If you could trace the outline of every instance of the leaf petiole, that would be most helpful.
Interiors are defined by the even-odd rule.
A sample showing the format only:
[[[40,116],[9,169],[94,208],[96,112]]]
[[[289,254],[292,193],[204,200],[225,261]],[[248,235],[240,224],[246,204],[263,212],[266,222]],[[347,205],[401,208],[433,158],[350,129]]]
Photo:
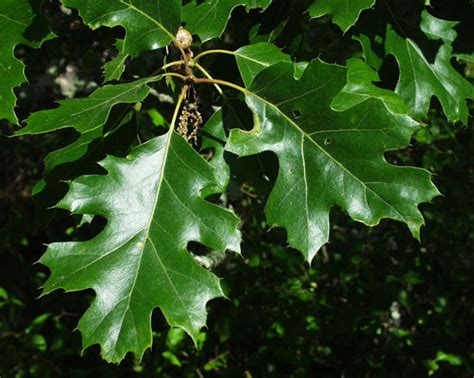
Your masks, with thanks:
[[[212,50],[207,50],[203,52],[202,52],[195,57],[191,59],[190,63],[193,64],[195,64],[198,60],[207,55],[216,54],[225,54],[234,56],[236,55],[235,52],[229,50],[219,49],[216,49]]]
[[[215,79],[209,74],[207,70],[198,63],[195,63],[191,66],[194,66],[208,78],[208,79],[213,80]],[[221,96],[222,94],[223,96],[223,92],[222,90],[218,84],[214,83],[214,86]]]
[[[194,80],[195,85],[196,84],[206,84],[221,85],[229,87],[239,91],[245,94],[253,96],[261,99],[262,98],[251,91],[236,84],[226,81],[217,79],[207,78],[198,78]]]
[[[176,105],[172,119],[170,126],[170,129],[174,130],[174,129],[179,113],[182,103],[187,94],[188,88],[188,87],[186,84],[182,89],[177,101]]]
[[[155,78],[160,79],[164,77],[169,77],[167,76],[176,77],[178,78],[184,82],[185,82],[189,79],[186,78],[186,76],[176,73],[174,73],[168,72],[170,73],[166,73],[155,76]]]

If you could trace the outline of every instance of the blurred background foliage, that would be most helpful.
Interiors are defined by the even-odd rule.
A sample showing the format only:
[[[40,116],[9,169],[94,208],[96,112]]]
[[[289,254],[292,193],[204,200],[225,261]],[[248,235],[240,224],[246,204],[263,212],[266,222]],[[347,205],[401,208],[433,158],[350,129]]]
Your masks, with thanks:
[[[157,133],[156,127],[165,125],[172,107],[172,98],[158,95],[142,104],[146,111],[136,115],[117,137],[106,140],[77,166],[62,167],[50,175],[47,184],[56,190],[56,196],[32,196],[33,187],[43,174],[42,160],[48,152],[77,137],[71,130],[46,136],[9,138],[16,127],[5,123],[0,125],[0,238],[0,377],[153,377],[272,377],[424,377],[471,377],[474,370],[474,284],[473,280],[474,222],[474,141],[472,127],[448,124],[435,99],[424,129],[418,132],[409,148],[386,155],[392,162],[421,166],[435,173],[434,180],[443,195],[422,208],[426,221],[421,244],[412,238],[405,226],[387,220],[372,230],[351,220],[334,208],[331,243],[323,248],[310,268],[299,253],[286,248],[286,235],[279,229],[270,230],[263,215],[264,203],[276,174],[276,159],[271,153],[244,159],[226,156],[235,174],[228,189],[227,202],[244,220],[243,258],[229,254],[224,259],[206,251],[194,251],[220,276],[229,300],[215,300],[209,307],[209,327],[201,332],[198,351],[181,329],[169,329],[158,310],[153,316],[154,346],[140,362],[130,356],[119,366],[109,365],[100,359],[97,346],[81,353],[80,335],[72,330],[93,297],[93,292],[66,294],[58,292],[39,299],[39,288],[49,272],[35,263],[44,251],[46,242],[88,238],[104,226],[100,219],[82,227],[63,211],[44,210],[63,194],[67,186],[60,181],[97,170],[93,162],[108,153],[125,154],[122,144],[136,143],[136,126],[140,123],[139,138],[146,139]],[[366,11],[354,28],[344,35],[328,16],[311,20],[305,12],[312,1],[296,0],[276,0],[266,12],[235,10],[223,38],[206,43],[202,49],[214,47],[237,48],[252,41],[271,40],[299,61],[319,57],[325,61],[343,64],[349,57],[361,55],[360,46],[351,36],[364,33],[374,40],[382,38],[388,22],[402,35],[416,40],[430,60],[440,45],[423,37],[418,26],[425,0],[379,0],[373,11]],[[48,41],[38,50],[19,45],[14,53],[26,63],[29,82],[18,89],[20,120],[36,110],[54,107],[56,99],[87,96],[102,82],[102,65],[118,53],[112,43],[123,35],[121,28],[90,30],[82,24],[76,13],[61,8],[57,0],[44,1],[42,11],[59,38]],[[432,0],[430,12],[440,18],[462,21],[456,29],[459,35],[454,47],[456,54],[473,52],[474,7],[471,1],[446,2]],[[150,74],[163,63],[163,51],[147,53],[127,63],[125,79]],[[238,72],[231,58],[221,57],[204,61],[215,77],[232,70],[238,82]],[[383,87],[394,89],[399,74],[394,60],[387,56],[380,71]],[[458,63],[457,68],[472,80],[473,65]],[[214,94],[205,92],[199,94],[202,104],[214,104]]]

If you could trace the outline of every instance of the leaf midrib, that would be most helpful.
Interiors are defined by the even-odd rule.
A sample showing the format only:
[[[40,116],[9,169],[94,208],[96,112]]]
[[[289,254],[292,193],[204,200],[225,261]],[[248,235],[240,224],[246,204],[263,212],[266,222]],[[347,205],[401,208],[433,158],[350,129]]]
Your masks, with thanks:
[[[130,9],[140,14],[151,21],[153,23],[157,25],[163,31],[174,41],[175,37],[167,28],[163,26],[163,24],[159,22],[154,18],[147,13],[136,7],[134,5],[123,0],[120,0],[120,4],[121,3],[125,5]]]

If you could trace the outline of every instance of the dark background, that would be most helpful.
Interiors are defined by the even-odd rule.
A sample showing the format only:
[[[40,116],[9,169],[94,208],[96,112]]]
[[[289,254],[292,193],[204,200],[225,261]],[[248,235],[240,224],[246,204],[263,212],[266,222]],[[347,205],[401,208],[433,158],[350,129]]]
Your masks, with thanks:
[[[92,292],[66,294],[59,292],[37,299],[48,272],[43,266],[33,265],[45,250],[45,243],[90,237],[100,231],[101,219],[79,229],[76,220],[63,212],[46,210],[67,188],[58,181],[96,170],[93,163],[106,153],[122,154],[121,141],[135,139],[135,128],[104,144],[78,167],[63,167],[51,175],[47,184],[58,194],[32,198],[32,187],[42,177],[44,156],[53,149],[67,144],[77,136],[69,131],[34,137],[8,138],[17,127],[3,122],[0,128],[0,377],[55,377],[60,376],[131,377],[135,376],[324,377],[471,377],[474,371],[474,311],[473,304],[474,197],[474,143],[472,127],[447,123],[435,98],[424,130],[416,135],[410,148],[387,155],[390,161],[423,167],[435,173],[434,180],[443,196],[421,207],[426,220],[421,244],[412,238],[406,227],[393,221],[385,221],[372,230],[351,220],[337,209],[333,209],[331,239],[309,267],[298,252],[287,248],[284,230],[268,230],[262,210],[275,176],[276,158],[271,154],[237,160],[228,155],[234,174],[228,194],[230,204],[244,220],[243,258],[229,254],[213,270],[222,280],[229,300],[215,300],[209,304],[208,328],[202,330],[199,351],[180,330],[170,330],[158,309],[153,317],[154,343],[141,362],[129,355],[120,366],[109,365],[100,359],[98,346],[87,349],[81,358],[81,337],[73,328],[93,297]],[[274,42],[298,60],[320,59],[343,64],[348,57],[360,55],[360,45],[351,39],[353,34],[382,35],[388,22],[402,35],[417,41],[431,62],[440,44],[425,39],[418,27],[424,0],[380,0],[373,11],[365,11],[356,26],[344,35],[329,17],[312,20],[304,12],[312,1],[275,1],[265,13],[235,9],[223,39],[208,42],[202,49],[217,47],[234,49],[249,42],[249,31],[261,23],[260,36],[277,29]],[[90,94],[102,82],[102,64],[116,54],[113,43],[124,34],[120,28],[91,30],[82,24],[76,13],[64,14],[57,1],[44,1],[42,12],[59,38],[47,42],[38,50],[18,45],[15,55],[25,61],[29,82],[18,89],[20,119],[25,119],[31,112],[56,106],[54,101],[73,93],[76,98]],[[473,51],[474,8],[470,1],[432,1],[430,12],[440,18],[461,21],[454,49],[457,53]],[[163,52],[150,52],[128,63],[124,79],[148,75],[162,64]],[[234,61],[221,56],[204,61],[215,77],[232,72],[239,81]],[[395,60],[387,56],[380,71],[381,86],[393,89],[399,76]],[[452,63],[472,81],[474,66]],[[157,132],[146,127],[139,133],[143,140]],[[202,103],[214,102],[213,94],[200,93]],[[169,120],[170,105],[160,105],[159,110]],[[155,107],[151,102],[144,103],[145,109]]]

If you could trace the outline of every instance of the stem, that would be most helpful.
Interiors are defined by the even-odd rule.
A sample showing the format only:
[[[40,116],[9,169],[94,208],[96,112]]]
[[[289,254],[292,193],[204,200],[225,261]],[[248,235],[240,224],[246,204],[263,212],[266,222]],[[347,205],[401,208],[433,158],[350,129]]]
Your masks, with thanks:
[[[214,84],[226,86],[237,90],[245,94],[250,95],[257,98],[261,98],[261,97],[252,92],[247,89],[240,86],[236,84],[222,80],[216,79],[210,79],[206,78],[208,79],[196,79],[195,78],[194,83],[199,84]]]
[[[154,76],[157,78],[168,77],[166,76],[176,77],[185,82],[187,81],[187,78],[183,75],[176,73],[165,73],[160,75]]]
[[[174,61],[166,64],[162,66],[159,70],[165,70],[170,67],[184,64],[184,60],[180,60],[178,61]]]
[[[216,49],[214,50],[209,50],[202,52],[192,59],[191,58],[191,63],[193,64],[203,57],[207,55],[214,54],[224,54],[236,56],[235,52],[228,50],[220,49]]]
[[[178,117],[181,106],[183,101],[186,96],[188,89],[188,85],[185,85],[182,89],[177,101],[172,120],[170,125],[170,129],[174,130],[175,125]]]
[[[213,80],[214,80],[212,76],[208,73],[208,71],[203,68],[200,64],[196,63],[194,63],[194,66],[205,75],[208,79]],[[214,83],[213,85],[219,93],[221,95],[223,95],[223,91],[222,90],[218,84]]]
[[[178,60],[180,61],[174,61],[164,65],[153,72],[150,76],[156,76],[160,71],[165,70],[170,67],[175,66],[181,65],[185,63],[184,62],[183,60]]]

